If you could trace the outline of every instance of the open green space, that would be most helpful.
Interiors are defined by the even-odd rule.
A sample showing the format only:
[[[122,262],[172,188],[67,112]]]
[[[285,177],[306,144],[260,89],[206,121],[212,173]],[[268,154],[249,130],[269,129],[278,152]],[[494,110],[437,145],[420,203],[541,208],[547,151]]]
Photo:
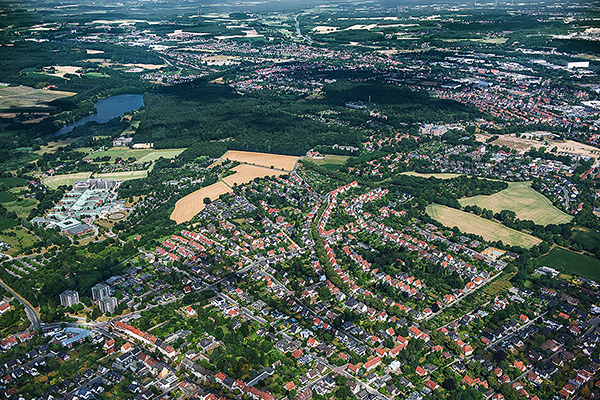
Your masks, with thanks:
[[[0,203],[6,203],[11,202],[15,200],[15,197],[10,192],[6,191],[1,191],[0,194]]]
[[[6,178],[0,178],[0,184],[4,184],[10,188],[14,187],[23,186],[27,183],[27,180],[23,178],[17,177],[8,177]]]
[[[574,229],[572,239],[576,243],[581,245],[583,249],[590,252],[595,253],[600,249],[600,233],[586,228],[577,227],[579,228]]]
[[[150,149],[130,149],[126,147],[114,147],[107,150],[96,152],[85,158],[95,160],[99,158],[109,156],[112,162],[117,158],[124,159],[128,159],[132,157],[138,160],[149,154],[154,150]]]
[[[452,228],[456,226],[463,232],[482,236],[487,241],[501,241],[505,244],[513,246],[519,246],[525,248],[529,248],[541,242],[541,240],[533,236],[507,227],[497,222],[485,219],[476,215],[442,205],[436,204],[430,204],[427,208],[427,212],[429,216],[446,226]]]
[[[570,222],[572,217],[555,207],[548,198],[531,188],[531,182],[510,182],[508,188],[492,195],[487,196],[482,195],[465,198],[459,200],[461,206],[465,206],[470,205],[491,210],[497,213],[503,210],[514,211],[518,219],[525,220],[531,220],[538,225],[561,224]]]
[[[39,202],[34,198],[21,198],[2,204],[5,208],[16,213],[19,218],[27,218],[32,210],[36,207]]]
[[[145,178],[149,172],[146,170],[141,170],[139,171],[130,171],[120,172],[106,173],[96,174],[94,178],[109,179],[113,179],[121,181],[129,180],[134,179]]]
[[[76,173],[69,174],[52,176],[45,179],[43,182],[45,185],[52,189],[55,189],[63,185],[72,186],[75,181],[88,179],[92,172],[80,172]]]
[[[13,219],[10,219],[2,215],[0,215],[0,231],[4,231],[5,230],[13,227],[17,225],[17,221]]]
[[[138,159],[138,162],[142,163],[145,162],[155,161],[162,157],[166,159],[171,159],[176,157],[187,149],[183,148],[180,148],[178,149],[167,149],[155,150]]]
[[[462,174],[450,173],[421,173],[413,171],[408,171],[401,173],[401,175],[414,176],[416,177],[429,178],[433,177],[437,179],[450,179],[462,176]]]
[[[600,281],[600,260],[565,249],[558,247],[554,247],[551,251],[537,260],[538,265],[542,266],[546,266],[560,270],[568,274],[590,279],[597,281]]]
[[[502,275],[484,287],[483,291],[489,295],[494,296],[503,290],[512,287],[510,280],[516,273],[507,273]]]

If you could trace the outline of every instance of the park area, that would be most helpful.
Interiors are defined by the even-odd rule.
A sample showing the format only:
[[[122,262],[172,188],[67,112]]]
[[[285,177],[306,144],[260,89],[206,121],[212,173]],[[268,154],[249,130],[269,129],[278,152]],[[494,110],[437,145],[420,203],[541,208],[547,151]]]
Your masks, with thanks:
[[[261,166],[288,171],[292,171],[299,157],[264,153],[230,150],[221,157],[223,159],[228,159],[233,161],[237,161],[241,163]]]
[[[4,86],[0,88],[0,112],[20,111],[26,109],[41,111],[49,109],[50,107],[49,103],[55,100],[75,95],[77,93],[63,91],[36,89],[25,86]]]
[[[525,248],[529,248],[541,242],[541,240],[528,234],[509,228],[497,222],[485,219],[476,215],[442,205],[436,204],[432,204],[427,207],[428,215],[449,228],[458,227],[461,232],[473,234],[482,236],[487,241],[502,241],[505,245],[518,246]]]
[[[459,202],[463,207],[469,205],[491,210],[495,213],[505,210],[514,211],[518,219],[525,220],[531,220],[538,225],[559,224],[567,223],[571,221],[572,217],[555,207],[548,198],[531,188],[531,182],[510,182],[508,188],[489,196],[483,195],[459,199]]]
[[[538,259],[537,262],[539,266],[545,266],[553,268],[570,275],[591,279],[596,281],[600,281],[600,260],[562,248],[554,246],[551,251]]]

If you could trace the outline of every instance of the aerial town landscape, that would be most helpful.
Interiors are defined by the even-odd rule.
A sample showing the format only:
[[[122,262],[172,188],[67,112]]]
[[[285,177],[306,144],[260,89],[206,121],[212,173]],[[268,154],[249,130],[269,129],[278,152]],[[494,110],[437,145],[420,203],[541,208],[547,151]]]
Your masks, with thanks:
[[[310,399],[407,400],[559,400],[600,398],[600,3],[593,1],[498,1],[377,0],[360,3],[342,0],[229,1],[185,0],[131,1],[7,0],[0,3],[0,398],[14,400]]]

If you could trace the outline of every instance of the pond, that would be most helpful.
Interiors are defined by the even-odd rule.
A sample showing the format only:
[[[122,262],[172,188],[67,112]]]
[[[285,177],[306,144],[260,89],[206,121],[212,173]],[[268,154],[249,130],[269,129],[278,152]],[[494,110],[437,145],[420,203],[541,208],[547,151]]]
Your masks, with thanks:
[[[105,123],[116,117],[121,117],[126,112],[136,110],[144,106],[143,95],[137,94],[126,94],[122,95],[116,95],[100,100],[95,103],[96,113],[82,118],[72,123],[66,125],[52,135],[56,136],[71,132],[76,127],[83,125],[88,122],[93,121],[99,123]]]

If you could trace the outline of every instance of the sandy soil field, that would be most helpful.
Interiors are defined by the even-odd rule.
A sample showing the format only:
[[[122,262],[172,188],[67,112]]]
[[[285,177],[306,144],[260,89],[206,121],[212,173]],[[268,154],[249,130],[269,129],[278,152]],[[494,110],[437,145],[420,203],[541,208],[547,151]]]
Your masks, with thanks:
[[[240,151],[230,150],[220,158],[236,161],[243,163],[264,166],[269,168],[272,166],[277,169],[288,171],[292,171],[299,157],[253,152]]]
[[[197,214],[204,209],[205,205],[203,201],[204,198],[208,197],[212,200],[216,199],[222,194],[231,192],[231,189],[224,183],[220,181],[216,183],[196,191],[184,197],[177,202],[170,218],[178,223],[182,223],[190,220]]]
[[[249,165],[245,164],[241,164],[233,168],[232,170],[237,172],[234,174],[226,177],[222,180],[230,186],[239,185],[247,183],[251,181],[257,177],[261,177],[277,175],[277,176],[286,174],[285,172],[280,170],[272,169],[260,166]]]
[[[600,149],[593,146],[569,140],[564,141],[544,140],[537,140],[533,137],[540,137],[535,132],[530,133],[526,133],[519,137],[514,134],[501,135],[493,144],[498,145],[503,145],[516,150],[521,154],[529,151],[532,147],[539,148],[543,146],[549,151],[556,146],[558,154],[565,153],[576,154],[587,157],[593,158],[597,160],[600,155]],[[491,135],[478,134],[476,139],[485,141]]]

